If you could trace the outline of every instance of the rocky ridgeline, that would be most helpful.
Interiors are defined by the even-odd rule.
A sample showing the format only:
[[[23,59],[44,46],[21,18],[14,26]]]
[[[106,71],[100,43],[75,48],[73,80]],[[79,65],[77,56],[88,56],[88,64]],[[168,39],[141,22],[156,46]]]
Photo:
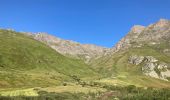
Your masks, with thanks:
[[[84,60],[87,62],[88,62],[93,59],[96,59],[100,57],[103,57],[103,55],[108,56],[110,56],[116,52],[124,50],[127,50],[128,48],[135,47],[141,47],[145,44],[152,44],[150,45],[160,44],[160,41],[165,41],[165,40],[169,41],[170,39],[170,20],[160,19],[157,23],[149,25],[150,26],[144,27],[146,26],[137,25],[133,26],[128,34],[123,38],[112,48],[111,49],[98,46],[89,44],[80,44],[80,43],[68,40],[64,40],[57,37],[52,36],[46,33],[35,33],[31,35],[33,38],[44,43],[45,43],[58,52],[62,54],[67,56],[79,58]],[[170,50],[167,48],[164,49],[166,50],[163,50],[164,53],[170,55]],[[28,35],[30,35],[30,33],[25,33]]]
[[[168,80],[170,77],[170,69],[169,71],[170,67],[169,64],[165,63],[166,62],[161,62],[155,58],[151,56],[140,56],[134,55],[129,57],[129,61],[128,62],[132,64],[137,65],[142,67],[141,70],[145,75],[152,77],[161,79],[166,80]]]
[[[100,57],[106,53],[109,49],[107,48],[102,47],[90,44],[80,44],[80,43],[68,40],[64,40],[50,35],[46,33],[38,33],[34,34],[34,39],[35,39],[42,42],[46,44],[58,52],[66,56],[74,57],[82,59],[86,61],[87,64],[91,59],[95,59],[99,57]]]
[[[112,49],[112,51],[113,53],[121,50],[125,50],[131,47],[140,47],[144,44],[149,44],[153,45],[161,43],[159,42],[161,41],[165,41],[165,40],[169,41],[170,35],[170,21],[165,19],[160,19],[157,23],[153,24],[150,25],[146,27],[138,25],[136,25],[133,27],[132,27],[130,32],[115,45]]]

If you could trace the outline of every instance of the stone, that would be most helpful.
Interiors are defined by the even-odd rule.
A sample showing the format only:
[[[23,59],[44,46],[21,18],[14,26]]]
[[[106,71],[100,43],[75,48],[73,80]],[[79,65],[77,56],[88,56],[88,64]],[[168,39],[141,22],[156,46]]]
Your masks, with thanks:
[[[169,36],[170,30],[170,21],[165,19],[161,19],[156,23],[152,24],[146,27],[138,25],[133,26],[126,36],[121,39],[112,49],[113,54],[114,53],[119,51],[126,50],[132,47],[135,47],[133,43],[137,43],[135,45],[141,44],[143,45],[145,44],[156,45],[160,43],[160,41],[165,40],[165,39],[168,40],[170,39],[170,34]]]
[[[141,33],[145,28],[145,26],[138,25],[134,25],[131,29],[131,32],[136,33]]]
[[[133,64],[138,65],[145,59],[143,58],[145,57],[141,56],[133,55],[135,56],[130,56],[129,61],[129,63]]]
[[[168,68],[168,65],[165,63],[160,63],[157,68],[160,70],[163,70],[164,68],[164,70]]]
[[[166,70],[168,71],[161,72],[161,75],[163,79],[165,79],[169,77],[170,77],[170,70]]]
[[[156,62],[159,61],[155,58],[151,56],[146,56],[145,58],[145,62]]]
[[[146,63],[142,68],[143,73],[148,76],[156,78],[159,78],[159,75],[154,71],[156,70],[154,70],[156,66],[155,65],[154,63]]]
[[[145,73],[148,73],[152,71],[154,71],[155,66],[154,63],[147,63],[142,67],[142,71]]]

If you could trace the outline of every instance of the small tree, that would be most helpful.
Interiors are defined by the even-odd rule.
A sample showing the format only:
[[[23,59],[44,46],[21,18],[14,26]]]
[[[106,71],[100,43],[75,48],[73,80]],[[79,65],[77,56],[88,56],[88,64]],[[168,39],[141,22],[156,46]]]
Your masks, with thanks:
[[[67,83],[63,83],[63,86],[67,86]]]

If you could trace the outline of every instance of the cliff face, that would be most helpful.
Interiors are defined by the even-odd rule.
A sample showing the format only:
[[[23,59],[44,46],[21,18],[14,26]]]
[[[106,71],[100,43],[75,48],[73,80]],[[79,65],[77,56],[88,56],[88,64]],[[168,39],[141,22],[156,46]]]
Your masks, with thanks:
[[[85,60],[85,62],[89,62],[92,58],[93,59],[100,57],[106,53],[109,49],[107,48],[102,47],[90,44],[80,44],[80,43],[68,40],[64,40],[50,35],[45,33],[36,33],[38,34],[34,34],[34,39],[38,40],[39,41],[43,42],[49,46],[54,49],[58,52],[66,56],[76,57],[77,58]]]
[[[168,79],[170,76],[170,72],[169,68],[170,68],[169,64],[166,63],[158,60],[152,56],[142,56],[132,55],[133,56],[130,56],[128,61],[131,65],[132,64],[141,66],[141,69],[143,73],[144,74],[148,76],[161,79],[165,80],[169,80]]]

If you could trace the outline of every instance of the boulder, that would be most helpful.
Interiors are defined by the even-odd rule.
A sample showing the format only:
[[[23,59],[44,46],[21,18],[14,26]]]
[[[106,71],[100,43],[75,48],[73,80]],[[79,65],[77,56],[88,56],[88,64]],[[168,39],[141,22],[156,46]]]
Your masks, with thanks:
[[[142,67],[142,71],[145,73],[150,73],[148,72],[154,71],[155,66],[156,67],[154,63],[147,63]]]
[[[146,63],[142,68],[143,73],[148,76],[156,78],[159,78],[159,76],[155,71],[154,69],[156,68],[156,64],[149,62],[151,63]]]
[[[167,70],[168,66],[166,63],[160,63],[157,68],[160,70]]]
[[[133,55],[135,56],[130,56],[129,61],[129,63],[133,64],[138,65],[145,59],[143,58],[145,57],[141,56]]]
[[[170,77],[170,71],[168,69],[167,71],[161,72],[161,77],[164,79],[168,79],[166,78]]]

